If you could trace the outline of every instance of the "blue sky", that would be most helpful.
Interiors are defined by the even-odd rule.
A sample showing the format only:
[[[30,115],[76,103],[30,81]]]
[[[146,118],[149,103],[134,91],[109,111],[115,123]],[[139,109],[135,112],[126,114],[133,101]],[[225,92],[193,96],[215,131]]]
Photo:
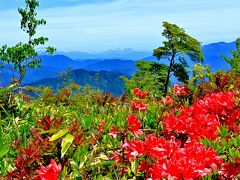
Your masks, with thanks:
[[[47,25],[38,29],[39,35],[47,36],[49,39],[48,45],[53,45],[60,51],[102,51],[110,49],[125,48],[131,48],[137,50],[142,50],[151,51],[159,46],[164,39],[161,36],[163,20],[174,23],[185,29],[186,32],[197,39],[204,44],[222,41],[229,42],[233,41],[240,36],[240,26],[239,22],[240,16],[240,0],[40,0],[40,6],[38,10],[38,17],[43,18],[47,20]],[[24,0],[0,0],[0,45],[6,44],[12,45],[20,41],[26,40],[26,36],[20,29],[20,17],[17,11],[17,7],[25,7]]]

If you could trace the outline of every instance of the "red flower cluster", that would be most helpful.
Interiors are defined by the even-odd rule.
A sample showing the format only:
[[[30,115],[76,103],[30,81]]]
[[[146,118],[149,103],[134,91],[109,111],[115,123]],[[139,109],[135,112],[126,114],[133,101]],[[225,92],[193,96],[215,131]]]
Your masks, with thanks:
[[[229,115],[224,121],[224,122],[228,127],[229,129],[234,131],[237,132],[239,131],[239,128],[237,124],[239,124],[240,120],[240,108],[233,110]]]
[[[218,92],[220,93],[216,93],[208,94],[206,95],[203,100],[200,100],[195,103],[195,106],[199,108],[201,108],[207,113],[214,113],[219,121],[227,125],[230,130],[238,131],[238,126],[236,125],[240,120],[240,108],[236,109],[234,109],[234,96],[237,94],[234,92],[228,92],[224,93],[222,92]]]
[[[198,140],[201,138],[215,139],[217,136],[217,132],[218,134],[217,128],[220,127],[220,122],[219,122],[214,114],[203,113],[198,109],[191,108],[185,107],[186,108],[182,109],[179,116],[174,116],[176,115],[172,114],[165,118],[164,122],[163,123],[165,135],[166,134],[174,135],[176,133],[177,135],[184,134],[191,138],[191,139]]]
[[[237,163],[224,163],[222,166],[222,168],[219,174],[224,177],[226,178],[224,179],[233,179],[239,174],[240,170],[240,162],[235,162]]]
[[[174,84],[173,91],[173,93],[177,96],[181,96],[186,94],[185,87],[183,86],[179,86],[178,84]]]
[[[144,92],[138,88],[135,88],[133,92],[137,97],[141,99],[147,96],[148,94],[148,92]]]
[[[233,110],[234,106],[234,97],[236,93],[234,92],[218,92],[220,93],[216,93],[208,94],[206,95],[203,100],[197,100],[194,105],[195,107],[200,109],[200,107],[204,111],[208,113],[213,113],[217,115],[218,117],[219,118],[227,116],[229,112]]]
[[[124,164],[129,163],[129,165],[132,161],[139,162],[137,169],[139,172],[143,171],[146,179],[158,180],[163,179],[200,179],[205,176],[213,173],[213,171],[217,172],[220,178],[225,178],[232,179],[238,175],[240,168],[240,159],[235,163],[224,162],[213,148],[213,147],[206,148],[206,146],[198,141],[204,138],[215,140],[219,134],[218,130],[223,122],[235,130],[238,128],[238,123],[240,119],[240,110],[235,107],[234,102],[235,92],[229,92],[225,93],[221,92],[206,95],[203,99],[197,99],[191,107],[185,107],[180,110],[180,112],[176,111],[165,118],[163,122],[164,132],[166,138],[162,137],[158,137],[154,134],[142,136],[138,136],[143,131],[140,131],[141,124],[135,115],[128,115],[127,122],[127,131],[124,131],[123,142],[124,142],[121,146],[122,149],[115,150],[113,156],[109,159]],[[143,111],[147,109],[147,105],[145,105],[141,102],[132,101],[132,106],[133,110]],[[176,84],[175,89],[176,95],[184,95],[185,91],[184,87],[178,87]],[[167,105],[171,105],[174,101],[168,96],[162,99],[162,102]],[[131,139],[132,136],[127,136],[130,130],[135,136]],[[122,172],[127,172],[127,167],[118,167],[124,171]],[[112,129],[111,133],[116,135],[116,129]]]
[[[170,96],[166,96],[165,98],[163,97],[161,101],[165,104],[169,106],[173,103],[173,101]]]
[[[58,180],[59,173],[60,173],[62,168],[60,163],[58,166],[54,160],[51,160],[51,164],[49,164],[49,165],[45,167],[41,164],[40,165],[40,170],[37,170],[37,172],[39,176],[41,179],[42,180]]]
[[[163,178],[170,179],[196,179],[212,173],[212,169],[214,170],[218,170],[217,167],[221,165],[222,161],[215,151],[211,147],[208,149],[202,144],[195,141],[190,142],[185,144],[184,148],[181,148],[181,142],[174,139],[167,141],[163,138],[158,138],[154,135],[149,135],[145,141],[139,140],[134,140],[126,143],[121,147],[126,149],[127,156],[129,161],[133,161],[136,157],[147,156],[152,159],[153,164],[149,164],[144,161],[140,163],[139,170],[143,170],[146,172],[147,178],[151,178],[154,180]]]
[[[100,124],[98,126],[98,130],[97,134],[100,135],[101,135],[104,129],[102,128],[106,126],[106,121],[104,120],[102,120]]]
[[[115,124],[111,130],[110,129],[109,135],[110,135],[114,138],[118,137],[116,136],[120,133],[117,129]]]
[[[135,136],[139,136],[137,135],[142,134],[144,133],[140,130],[139,130],[141,125],[142,124],[138,121],[136,116],[134,115],[128,115],[128,121],[127,126],[129,130],[133,133],[134,133]]]
[[[232,112],[234,103],[234,98],[235,93],[225,93],[219,92],[221,93],[214,93],[205,96],[203,100],[198,100],[194,103],[192,107],[186,107],[181,110],[179,117],[172,114],[165,118],[163,125],[164,127],[165,133],[170,134],[169,133],[183,134],[188,135],[192,139],[198,140],[200,138],[216,139],[218,133],[217,128],[220,127],[220,121],[223,117],[227,117],[228,114]],[[230,116],[231,118],[226,121],[233,122],[231,115]]]
[[[144,111],[142,112],[146,111],[146,110],[148,106],[148,105],[141,102],[133,101],[132,102],[132,109],[135,111]]]

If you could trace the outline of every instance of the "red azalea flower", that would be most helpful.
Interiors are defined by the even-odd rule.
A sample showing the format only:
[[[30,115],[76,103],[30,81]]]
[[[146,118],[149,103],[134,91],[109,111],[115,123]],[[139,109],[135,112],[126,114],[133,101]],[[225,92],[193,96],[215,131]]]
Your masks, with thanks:
[[[228,126],[230,130],[235,130],[233,131],[238,132],[238,128],[239,129],[237,124],[240,122],[240,106],[239,108],[232,111],[231,112],[228,116],[224,121],[225,124],[228,125]]]
[[[161,101],[165,104],[169,106],[170,105],[174,102],[173,101],[170,96],[166,96],[166,98],[162,98],[162,100]]]
[[[129,161],[131,161],[135,160],[136,157],[138,157],[142,156],[145,152],[145,143],[143,141],[139,140],[132,139],[131,142],[126,142],[120,147],[126,149],[126,157],[127,157]]]
[[[139,111],[137,110],[142,111],[144,111],[142,112],[146,111],[148,105],[141,102],[133,101],[132,102],[132,109],[135,111]]]
[[[148,94],[148,92],[144,92],[139,89],[140,88],[135,88],[133,92],[137,97],[141,99],[147,96]]]
[[[41,180],[58,180],[59,173],[60,173],[62,168],[60,163],[58,166],[54,160],[51,160],[51,164],[49,164],[49,165],[45,167],[41,164],[40,165],[40,170],[37,170],[38,175],[40,176]]]
[[[181,95],[179,96],[181,96],[186,94],[185,87],[183,86],[179,86],[178,84],[174,84],[173,91],[173,93],[177,96]]]
[[[239,113],[239,109],[234,110],[234,98],[235,93],[231,92],[225,93],[222,92],[218,93],[207,94],[203,99],[199,99],[194,103],[192,107],[185,107],[180,111],[180,115],[176,116],[172,114],[166,117],[163,123],[165,133],[174,132],[178,134],[184,134],[192,139],[197,140],[205,138],[212,139],[214,140],[218,134],[218,129],[222,121],[223,121],[228,125],[229,129],[233,129],[234,131],[238,131],[238,127],[236,125],[239,120],[240,115]]]
[[[106,126],[106,121],[104,120],[102,120],[100,124],[98,126],[98,135],[101,135],[103,131],[103,126]]]
[[[224,175],[222,176],[228,179],[234,179],[234,177],[235,177],[239,174],[240,170],[240,163],[239,165],[236,161],[236,163],[223,163],[222,169],[221,170],[220,175]]]
[[[109,135],[110,135],[114,138],[118,137],[117,136],[120,132],[116,129],[116,125],[115,124],[111,130],[110,129]]]
[[[140,122],[138,121],[136,116],[134,115],[128,115],[128,121],[127,126],[131,132],[133,132],[139,130],[140,126]]]
[[[141,125],[142,124],[138,121],[136,116],[134,115],[128,115],[128,121],[127,126],[129,130],[133,133],[134,133],[135,136],[139,136],[137,135],[142,134],[144,133],[140,130],[139,129]]]
[[[153,164],[151,166],[144,161],[140,162],[139,171],[145,171],[147,178],[151,177],[156,180],[164,178],[165,179],[199,179],[207,175],[212,173],[212,169],[218,171],[218,167],[221,167],[222,161],[220,157],[215,150],[211,147],[207,149],[204,145],[195,141],[190,141],[183,146],[185,147],[181,147],[181,142],[174,139],[167,141],[162,137],[159,138],[154,134],[147,136],[145,141],[132,139],[130,142],[127,142],[120,147],[125,149],[126,156],[130,162],[134,160],[138,157],[140,158],[144,156],[147,156],[152,159]]]
[[[201,100],[197,100],[193,105],[201,109],[206,112],[211,113],[215,113],[215,114],[220,117],[218,118],[226,116],[228,113],[234,109],[234,100],[235,92],[229,92],[223,93],[225,92],[221,92],[217,93],[214,93],[208,94]],[[238,116],[237,113],[236,116]]]

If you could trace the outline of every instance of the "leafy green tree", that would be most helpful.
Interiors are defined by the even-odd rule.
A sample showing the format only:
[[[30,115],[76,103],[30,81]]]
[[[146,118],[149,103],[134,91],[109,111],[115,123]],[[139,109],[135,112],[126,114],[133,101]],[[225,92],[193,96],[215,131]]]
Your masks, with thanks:
[[[201,44],[197,40],[185,33],[184,29],[181,28],[174,24],[171,24],[167,22],[163,22],[163,24],[164,30],[162,34],[167,40],[163,42],[163,46],[159,47],[160,48],[155,49],[153,55],[156,56],[158,60],[167,59],[169,62],[166,79],[164,85],[164,93],[166,96],[168,86],[169,84],[171,75],[174,74],[174,76],[178,78],[178,80],[182,82],[186,82],[189,78],[186,68],[188,65],[185,57],[187,56],[194,62],[199,62],[203,61],[203,56],[201,50]]]
[[[225,61],[230,64],[232,70],[238,74],[239,76],[240,74],[240,39],[239,37],[236,41],[236,50],[232,50],[231,53],[232,57],[230,58],[223,55],[222,56]]]
[[[155,62],[150,62],[142,60],[137,62],[136,61],[135,65],[138,69],[136,73],[132,75],[131,79],[125,78],[127,77],[122,77],[124,80],[128,90],[133,89],[137,87],[145,91],[147,91],[152,95],[156,97],[158,97],[162,95],[164,84],[166,78],[167,66],[163,64],[159,64]]]
[[[72,68],[73,67],[69,66],[64,70],[62,71],[57,73],[58,76],[58,80],[59,79],[61,83],[60,83],[58,88],[56,89],[60,89],[59,90],[64,88],[65,87],[66,87],[72,83],[73,83],[73,79],[71,78],[72,72],[71,73],[72,69]]]
[[[48,41],[48,38],[44,37],[35,37],[37,29],[38,26],[46,24],[46,20],[42,19],[37,19],[36,16],[37,16],[36,9],[39,5],[39,4],[38,0],[25,0],[26,5],[25,9],[21,8],[18,9],[18,11],[21,16],[21,29],[25,32],[27,33],[28,38],[28,42],[24,43],[20,42],[15,45],[11,47],[9,47],[5,45],[0,48],[0,59],[14,69],[12,70],[20,75],[19,76],[17,80],[20,85],[21,85],[27,70],[27,68],[39,68],[41,65],[41,59],[38,58],[38,53],[36,48],[42,46]],[[51,54],[55,51],[55,48],[54,48],[50,46],[46,48],[44,48],[44,52]]]

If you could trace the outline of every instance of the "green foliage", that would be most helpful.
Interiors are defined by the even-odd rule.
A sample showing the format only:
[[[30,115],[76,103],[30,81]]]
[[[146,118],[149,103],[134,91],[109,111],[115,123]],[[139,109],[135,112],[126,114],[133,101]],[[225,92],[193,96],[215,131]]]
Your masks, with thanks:
[[[178,81],[185,83],[188,81],[189,77],[188,73],[185,69],[185,66],[179,63],[175,63],[173,66],[173,73],[176,78],[177,76]]]
[[[211,71],[210,67],[208,66],[204,66],[199,63],[198,64],[194,64],[194,67],[192,71],[192,77],[188,82],[188,88],[192,90],[194,93],[195,95],[198,89],[198,86],[196,86],[202,83],[203,84],[205,82],[211,82],[213,79],[214,74]]]
[[[66,69],[61,72],[57,73],[58,75],[59,80],[62,82],[59,86],[61,86],[57,88],[61,89],[65,87],[66,87],[73,82],[73,79],[71,78],[72,72],[71,74],[72,68],[73,67],[67,67]]]
[[[124,91],[125,93],[125,89],[124,82],[120,77],[122,74],[118,73],[114,73],[105,71],[97,72],[88,71],[80,69],[75,70],[70,72],[69,69],[67,69],[59,74],[60,77],[54,78],[50,78],[38,81],[34,83],[28,84],[31,86],[36,86],[34,87],[41,86],[45,86],[49,87],[53,89],[55,93],[62,88],[72,84],[73,83],[82,86],[88,86],[96,90],[100,90],[104,92],[112,92],[113,95],[117,96],[121,96]]]
[[[185,134],[184,127],[181,123],[185,123],[188,118],[195,124],[194,117],[201,113],[201,105],[205,106],[199,120],[215,117],[219,125],[216,140],[206,139],[201,140],[201,149],[207,148],[209,154],[213,151],[210,147],[214,148],[218,154],[212,154],[215,156],[220,155],[222,160],[221,167],[214,163],[204,169],[202,173],[203,179],[209,179],[218,177],[217,172],[211,172],[214,166],[223,172],[231,173],[234,168],[228,170],[226,166],[240,168],[240,155],[239,148],[240,144],[239,129],[240,114],[239,101],[240,77],[233,72],[212,74],[209,68],[196,64],[193,73],[193,79],[186,85],[182,86],[184,93],[176,93],[176,89],[170,90],[171,94],[160,101],[158,97],[166,89],[166,80],[172,71],[180,81],[186,82],[188,76],[186,70],[187,64],[182,55],[187,54],[194,60],[201,60],[201,52],[197,51],[200,44],[175,25],[164,23],[166,29],[163,34],[169,41],[164,42],[164,47],[158,49],[156,56],[170,58],[170,66],[153,62],[140,61],[136,63],[137,73],[130,79],[125,79],[129,90],[138,87],[147,92],[143,92],[138,89],[133,90],[134,98],[130,98],[129,93],[117,98],[108,93],[104,93],[85,87],[81,89],[79,85],[71,84],[55,93],[50,87],[36,88],[29,87],[25,90],[37,93],[38,97],[30,97],[24,93],[20,95],[15,93],[17,86],[13,84],[0,90],[0,177],[4,179],[38,179],[37,171],[40,164],[47,166],[53,158],[62,168],[59,179],[146,179],[145,171],[139,170],[142,162],[141,167],[148,170],[158,161],[171,159],[168,153],[165,157],[160,154],[168,149],[174,154],[174,148],[179,148],[180,155],[176,156],[176,168],[180,165],[185,155],[184,149],[192,140],[190,134]],[[218,91],[234,93],[234,100],[229,97],[218,103],[219,107],[207,105],[208,101],[198,100],[198,111],[187,111],[195,103],[194,99],[200,98],[209,93]],[[179,118],[181,122],[179,127],[184,129],[179,132],[166,129],[166,124],[170,126],[173,121],[166,122],[170,117]],[[33,17],[35,7],[38,5],[37,1],[25,0],[31,10],[29,16]],[[147,150],[146,146],[143,142],[150,136],[149,145],[154,144],[155,148],[147,148],[152,151],[149,155],[145,154]],[[27,30],[28,25],[23,21],[22,27],[30,35],[35,35],[35,31]],[[187,131],[191,132],[190,127],[205,128],[205,126],[196,124],[187,127]],[[169,147],[158,147],[160,141],[165,141]],[[69,73],[63,72],[62,77],[67,83]],[[94,74],[93,78],[101,78],[100,74]],[[193,158],[197,158],[200,152],[196,152]],[[239,172],[231,176],[239,178]],[[214,123],[207,123],[206,128],[210,127]],[[24,10],[20,10],[21,14],[25,17]],[[199,165],[194,160],[191,165]],[[155,153],[155,157],[151,158],[151,153]],[[19,50],[20,56],[24,57],[20,52],[25,50]],[[184,45],[191,42],[192,46]],[[33,47],[32,41],[28,46]],[[234,103],[231,108],[231,99]],[[35,51],[30,49],[27,53]],[[207,157],[205,162],[210,161]],[[114,79],[109,76],[110,81]],[[195,89],[188,88],[195,86]],[[177,57],[179,62],[175,62]]]
[[[71,145],[74,139],[74,136],[70,135],[72,134],[67,134],[62,140],[61,148],[62,146],[61,151],[61,158],[63,158],[63,156],[64,156]]]
[[[240,39],[239,37],[236,41],[236,51],[232,50],[231,53],[232,57],[230,58],[223,55],[224,56],[222,56],[225,61],[230,64],[231,67],[233,71],[237,73],[239,76],[240,74]]]
[[[163,42],[163,46],[159,47],[160,48],[155,49],[153,55],[157,57],[159,60],[163,59],[167,59],[169,62],[168,70],[167,71],[167,76],[164,85],[164,92],[166,95],[169,82],[169,80],[172,72],[174,72],[174,74],[180,81],[185,82],[189,79],[187,71],[186,72],[187,63],[185,59],[185,55],[187,55],[192,61],[196,62],[200,62],[203,60],[203,56],[201,50],[201,45],[198,41],[187,34],[185,33],[184,29],[181,28],[174,24],[171,24],[167,22],[163,22],[163,24],[164,30],[162,34],[167,40]]]
[[[212,146],[222,157],[224,159],[227,161],[229,161],[235,163],[240,156],[240,149],[239,151],[240,143],[240,136],[238,136],[234,137],[232,132],[229,131],[226,127],[222,127],[222,129],[219,129],[220,134],[221,138],[214,141],[207,139],[202,140],[202,143],[206,145],[208,147]]]
[[[155,62],[149,62],[142,60],[137,62],[136,63],[135,65],[138,69],[136,73],[132,75],[131,79],[129,79],[125,77],[123,77],[124,80],[128,90],[133,89],[137,87],[145,91],[148,91],[152,96],[157,97],[161,97],[162,95],[164,83],[166,78],[167,74],[166,75],[167,66],[163,64],[159,64]]]
[[[194,83],[193,84],[197,85],[195,84],[203,83],[205,81],[210,81],[212,79],[213,75],[212,71],[211,73],[211,68],[208,66],[204,66],[199,63],[198,64],[194,64],[193,75],[192,79],[190,80]]]
[[[41,25],[45,25],[46,21],[43,19],[37,19],[36,16],[37,16],[36,9],[39,5],[39,2],[36,0],[25,0],[26,5],[25,9],[21,8],[18,9],[18,11],[21,16],[21,29],[25,32],[27,33],[28,38],[28,42],[26,43],[20,42],[15,45],[11,47],[9,47],[5,45],[0,48],[0,57],[1,61],[7,63],[12,70],[13,78],[15,78],[14,73],[15,72],[19,74],[19,76],[17,80],[19,84],[21,84],[23,80],[27,70],[27,68],[39,68],[41,65],[41,59],[38,58],[38,53],[36,48],[40,46],[43,46],[48,40],[48,38],[44,37],[34,37],[36,34],[37,27]],[[55,48],[49,46],[45,49],[47,53],[52,54],[55,50]]]
[[[129,131],[127,116],[134,114],[141,124],[140,130],[144,129],[144,133],[138,135],[143,141],[146,136],[151,134],[155,134],[160,137],[168,136],[165,132],[163,122],[166,117],[173,113],[178,115],[185,106],[190,106],[195,102],[191,100],[192,93],[196,98],[200,98],[205,94],[219,89],[223,91],[228,91],[235,90],[238,95],[236,99],[236,106],[235,111],[239,110],[239,90],[238,79],[231,73],[225,74],[215,74],[206,82],[200,79],[196,84],[196,91],[192,92],[186,88],[186,94],[182,96],[172,94],[168,97],[173,99],[171,102],[164,101],[149,95],[143,99],[137,97],[131,98],[127,95],[117,98],[108,93],[103,94],[88,88],[80,88],[79,86],[72,84],[55,93],[48,87],[41,89],[28,88],[39,93],[39,97],[32,98],[18,95],[11,92],[16,88],[13,84],[12,86],[0,89],[0,109],[1,113],[0,130],[0,177],[19,178],[34,179],[40,163],[47,166],[52,158],[63,167],[59,179],[129,179],[140,178],[144,179],[145,173],[138,171],[139,164],[139,160],[128,162],[126,151],[122,150],[121,146],[132,139],[137,138],[135,134]],[[202,140],[206,147],[212,146],[219,154],[226,163],[235,163],[239,157],[239,137],[237,133],[222,125],[219,130],[219,138],[215,140]],[[141,101],[149,106],[145,112],[137,111],[133,110],[131,106],[132,100]],[[207,77],[203,67],[198,67],[194,77]],[[148,68],[153,68],[151,63],[142,65],[140,61],[139,70],[143,71]],[[114,133],[114,128],[116,132],[116,137],[110,133]],[[239,128],[238,120],[236,118],[236,124]],[[205,88],[203,93],[201,88]],[[226,121],[222,117],[221,121]],[[210,178],[215,174],[211,174]]]

